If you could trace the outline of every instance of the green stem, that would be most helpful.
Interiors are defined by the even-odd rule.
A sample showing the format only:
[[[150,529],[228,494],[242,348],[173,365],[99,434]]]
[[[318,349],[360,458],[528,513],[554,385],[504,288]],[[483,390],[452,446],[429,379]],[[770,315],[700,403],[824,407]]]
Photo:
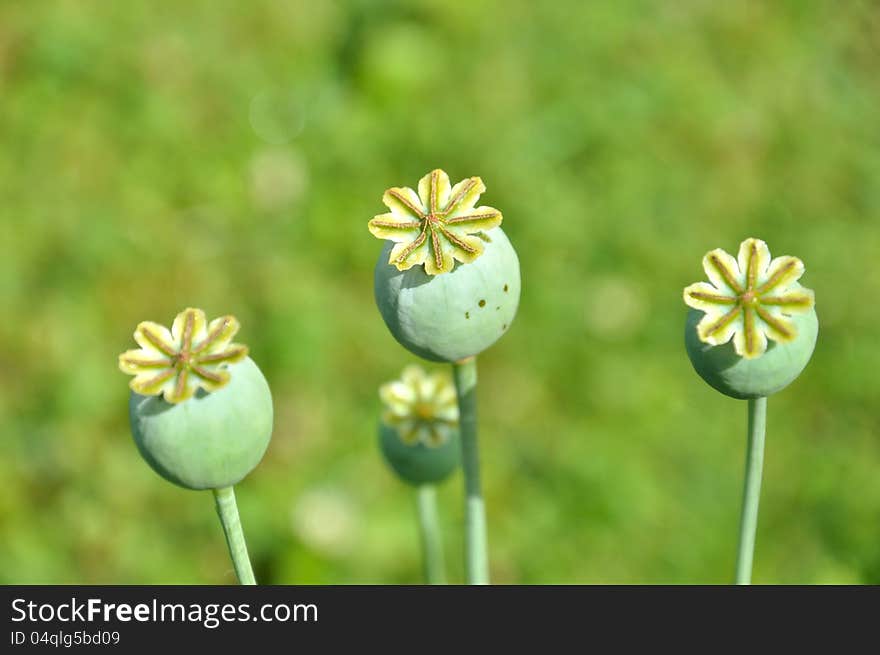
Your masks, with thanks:
[[[735,582],[739,585],[747,585],[751,583],[752,568],[762,475],[765,439],[767,398],[748,399],[748,438],[744,490],[736,568]]]
[[[462,459],[466,498],[465,513],[465,558],[467,582],[471,584],[489,584],[489,573],[487,547],[487,534],[484,502],[482,498],[477,437],[477,400],[476,396],[477,374],[476,357],[471,357],[453,364],[453,371],[459,407]]]
[[[223,528],[230,554],[239,583],[243,585],[256,585],[255,580],[248,554],[240,520],[233,487],[228,487],[213,490],[217,512]]]
[[[436,498],[436,486],[429,484],[423,484],[416,490],[419,524],[423,555],[424,574],[426,583],[432,585],[446,585],[445,566],[442,543],[439,526]]]

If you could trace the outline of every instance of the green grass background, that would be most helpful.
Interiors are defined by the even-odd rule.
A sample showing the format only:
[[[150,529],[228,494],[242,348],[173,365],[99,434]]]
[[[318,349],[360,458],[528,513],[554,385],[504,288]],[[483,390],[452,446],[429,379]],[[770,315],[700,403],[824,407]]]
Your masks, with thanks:
[[[235,581],[209,493],[184,492],[159,479],[139,458],[127,429],[127,379],[115,366],[139,320],[169,321],[186,305],[239,316],[244,341],[272,384],[277,428],[263,464],[237,488],[258,580],[274,583],[409,583],[421,580],[413,497],[384,467],[376,448],[377,387],[415,359],[392,340],[372,302],[372,268],[382,245],[365,230],[387,186],[410,185],[438,165],[455,179],[481,175],[522,260],[523,292],[519,315],[505,338],[480,358],[481,434],[493,577],[499,583],[726,583],[732,579],[745,444],[746,404],[716,394],[693,373],[683,348],[682,286],[703,278],[700,257],[714,246],[732,250],[748,235],[766,239],[775,255],[796,254],[807,263],[804,284],[816,290],[821,329],[814,359],[798,381],[770,401],[765,480],[757,542],[756,583],[880,583],[880,274],[880,11],[872,1],[751,2],[304,1],[70,2],[0,4],[0,481],[0,583],[227,583]],[[461,580],[461,480],[458,474],[440,491],[452,579]]]

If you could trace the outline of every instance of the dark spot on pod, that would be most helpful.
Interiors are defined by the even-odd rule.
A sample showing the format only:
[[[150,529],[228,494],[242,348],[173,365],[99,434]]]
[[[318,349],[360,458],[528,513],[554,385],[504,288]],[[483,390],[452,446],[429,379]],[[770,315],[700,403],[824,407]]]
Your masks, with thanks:
[[[465,312],[465,318],[468,319],[469,319],[469,312]]]
[[[502,330],[506,330],[507,328],[507,324],[505,323],[504,325],[503,323]]]
[[[481,299],[478,304],[480,307],[484,307],[486,304],[486,303],[485,299]]]
[[[496,306],[496,311],[500,310],[501,308],[500,306]]]
[[[508,286],[506,283],[503,288],[504,293],[505,292],[508,292]]]

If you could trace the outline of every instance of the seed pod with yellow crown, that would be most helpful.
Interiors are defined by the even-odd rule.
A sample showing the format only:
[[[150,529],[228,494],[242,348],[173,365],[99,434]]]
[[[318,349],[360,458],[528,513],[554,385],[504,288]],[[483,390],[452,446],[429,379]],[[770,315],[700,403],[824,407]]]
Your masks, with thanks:
[[[374,294],[379,311],[394,338],[407,349],[426,360],[452,363],[461,420],[462,463],[466,490],[465,524],[467,581],[485,585],[489,580],[485,511],[480,485],[476,427],[476,356],[496,342],[510,327],[518,309],[520,290],[520,269],[516,252],[500,226],[503,214],[493,207],[476,205],[486,188],[479,176],[467,178],[452,186],[446,173],[438,168],[421,178],[416,189],[392,186],[381,198],[390,211],[376,216],[368,223],[371,234],[388,242],[379,257],[374,274]]]
[[[446,479],[458,466],[460,459],[460,447],[456,396],[452,380],[448,374],[440,373],[427,374],[420,367],[412,365],[404,369],[400,379],[381,385],[379,394],[384,408],[379,428],[379,443],[381,451],[390,468],[405,482],[416,489],[417,506],[426,581],[430,584],[445,584],[445,566],[436,503],[436,485]]]
[[[712,250],[703,257],[703,267],[710,282],[699,282],[684,288],[684,302],[690,307],[685,328],[685,342],[687,353],[696,372],[711,386],[725,395],[748,402],[748,436],[745,485],[735,577],[736,584],[750,584],[762,473],[766,419],[767,397],[792,383],[809,362],[817,340],[818,330],[814,293],[798,283],[805,270],[802,260],[791,256],[772,258],[765,241],[750,237],[741,243],[736,258],[721,249]]]
[[[212,490],[238,579],[243,584],[255,584],[237,509],[233,487],[255,468],[262,458],[270,441],[273,423],[273,406],[269,386],[257,365],[248,357],[247,346],[231,342],[240,327],[234,316],[219,317],[208,323],[203,310],[187,308],[174,319],[171,329],[152,322],[141,322],[133,335],[140,348],[119,355],[119,368],[132,376],[129,415],[132,434],[139,452],[154,471],[175,485],[194,490]]]

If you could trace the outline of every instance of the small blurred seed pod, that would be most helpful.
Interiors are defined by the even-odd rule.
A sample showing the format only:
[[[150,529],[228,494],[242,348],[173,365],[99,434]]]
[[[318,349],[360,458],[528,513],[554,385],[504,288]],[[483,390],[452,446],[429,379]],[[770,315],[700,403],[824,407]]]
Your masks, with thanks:
[[[685,346],[694,369],[711,386],[722,393],[737,399],[753,399],[768,396],[786,387],[798,377],[811,358],[818,337],[818,322],[813,291],[797,283],[804,272],[804,264],[797,257],[785,256],[772,259],[767,245],[759,239],[750,238],[741,243],[737,259],[719,248],[707,253],[703,260],[703,267],[710,281],[693,284],[684,289],[684,301],[690,307],[685,328]]]
[[[247,355],[247,347],[230,342],[240,327],[234,316],[224,316],[207,324],[202,310],[188,308],[177,316],[170,331],[157,323],[144,322],[139,325],[134,336],[141,348],[123,353],[119,358],[120,370],[132,375],[129,413],[132,435],[139,451],[151,468],[168,481],[188,489],[221,489],[236,484],[258,465],[268,447],[273,425],[273,405],[269,386],[259,368]]]
[[[418,356],[431,361],[454,362],[476,355],[488,348],[508,330],[517,312],[520,293],[520,269],[516,252],[501,228],[502,214],[492,207],[474,206],[485,188],[480,177],[468,178],[451,187],[447,174],[438,169],[421,178],[417,191],[409,188],[391,188],[384,193],[383,201],[391,212],[373,217],[368,226],[376,237],[389,240],[378,259],[374,275],[374,289],[377,306],[389,330],[399,343]]]
[[[379,427],[379,446],[390,468],[404,481],[415,486],[441,482],[455,470],[460,460],[460,448],[458,424],[458,411],[454,387],[449,376],[441,373],[427,374],[418,366],[410,366],[404,370],[400,379],[383,385],[379,393],[384,409]]]

